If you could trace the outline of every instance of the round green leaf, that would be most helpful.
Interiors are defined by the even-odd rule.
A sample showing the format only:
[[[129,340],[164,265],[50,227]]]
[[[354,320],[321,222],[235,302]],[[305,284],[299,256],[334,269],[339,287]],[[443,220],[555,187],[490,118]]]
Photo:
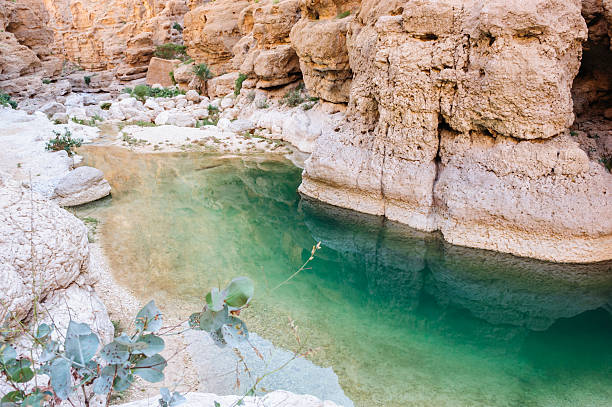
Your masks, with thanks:
[[[239,277],[232,280],[225,291],[226,295],[225,301],[230,307],[239,308],[243,307],[249,302],[252,297],[254,293],[254,286],[252,280],[247,277]]]

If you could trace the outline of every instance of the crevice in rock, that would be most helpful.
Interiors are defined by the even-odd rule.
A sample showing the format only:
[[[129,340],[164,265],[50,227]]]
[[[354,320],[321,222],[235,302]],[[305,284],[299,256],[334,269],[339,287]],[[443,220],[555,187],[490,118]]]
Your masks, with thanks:
[[[570,130],[570,135],[588,155],[591,160],[601,162],[612,159],[612,63],[612,53],[608,36],[604,40],[596,43],[592,40],[587,41],[583,47],[582,63],[578,74],[573,82],[572,93],[574,105],[575,121]]]

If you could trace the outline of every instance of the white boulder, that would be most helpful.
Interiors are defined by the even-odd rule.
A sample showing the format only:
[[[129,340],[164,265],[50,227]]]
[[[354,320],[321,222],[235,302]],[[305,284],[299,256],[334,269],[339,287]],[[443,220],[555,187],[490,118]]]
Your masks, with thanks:
[[[196,90],[190,89],[192,90],[187,91],[185,97],[186,95],[186,99],[190,101],[195,103],[199,103],[200,101],[200,96]]]
[[[61,179],[55,188],[53,198],[59,205],[66,206],[75,206],[94,201],[110,194],[111,189],[102,172],[96,168],[84,166],[76,168]]]

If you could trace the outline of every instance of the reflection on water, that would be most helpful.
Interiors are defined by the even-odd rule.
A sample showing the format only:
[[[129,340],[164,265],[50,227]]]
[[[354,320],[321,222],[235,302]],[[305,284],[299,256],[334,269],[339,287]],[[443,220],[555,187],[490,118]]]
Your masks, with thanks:
[[[80,210],[101,218],[104,245],[118,280],[145,298],[178,299],[187,304],[199,303],[198,296],[212,285],[223,284],[236,275],[250,275],[257,283],[257,296],[248,320],[252,329],[282,346],[292,346],[285,321],[289,315],[300,324],[303,337],[310,345],[323,347],[315,361],[334,368],[347,395],[359,406],[453,405],[462,406],[605,406],[612,400],[612,264],[560,265],[449,245],[433,234],[420,233],[403,226],[303,199],[296,193],[301,171],[285,161],[182,154],[166,155],[135,155],[120,149],[89,147],[83,152],[88,162],[104,171],[113,188],[113,198]],[[311,248],[318,240],[324,244],[310,268],[279,290],[269,290],[285,279],[308,258]]]

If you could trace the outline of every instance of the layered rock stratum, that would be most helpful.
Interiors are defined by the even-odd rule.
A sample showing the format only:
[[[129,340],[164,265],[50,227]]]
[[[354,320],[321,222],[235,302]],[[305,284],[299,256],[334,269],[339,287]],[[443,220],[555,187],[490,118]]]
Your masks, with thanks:
[[[591,161],[566,130],[573,124],[572,82],[579,69],[583,41],[588,37],[579,1],[542,0],[530,2],[433,1],[429,0],[382,2],[364,0],[347,33],[347,46],[353,75],[346,127],[320,137],[306,166],[300,191],[328,203],[386,217],[425,231],[440,230],[448,241],[460,245],[489,249],[525,256],[564,262],[600,261],[612,256],[612,177],[600,164]]]
[[[378,215],[427,231],[439,230],[452,243],[562,262],[591,262],[612,258],[612,178],[604,166],[612,162],[612,68],[606,62],[611,58],[612,6],[609,0],[535,0],[530,2],[467,0],[281,0],[241,1],[173,0],[156,3],[140,0],[120,4],[113,0],[94,1],[0,0],[0,24],[4,28],[0,59],[0,88],[31,104],[29,97],[59,99],[73,91],[109,89],[113,81],[143,78],[156,44],[183,42],[192,64],[172,63],[157,76],[168,82],[170,68],[182,89],[195,89],[233,105],[229,97],[238,78],[246,78],[241,86],[249,92],[254,105],[267,106],[269,98],[280,97],[303,81],[307,95],[321,102],[322,111],[346,111],[346,121],[333,131],[301,131],[314,126],[311,119],[302,126],[281,126],[283,137],[313,154],[306,166],[300,192],[335,205]],[[192,65],[206,63],[216,76],[206,82],[195,79]],[[250,109],[247,113],[252,122],[265,125],[272,113]],[[111,117],[128,118],[113,105]],[[177,116],[166,121],[194,124]],[[75,64],[94,73],[74,71]],[[54,81],[42,87],[41,83],[47,76]],[[92,85],[84,85],[84,75],[88,75]]]

